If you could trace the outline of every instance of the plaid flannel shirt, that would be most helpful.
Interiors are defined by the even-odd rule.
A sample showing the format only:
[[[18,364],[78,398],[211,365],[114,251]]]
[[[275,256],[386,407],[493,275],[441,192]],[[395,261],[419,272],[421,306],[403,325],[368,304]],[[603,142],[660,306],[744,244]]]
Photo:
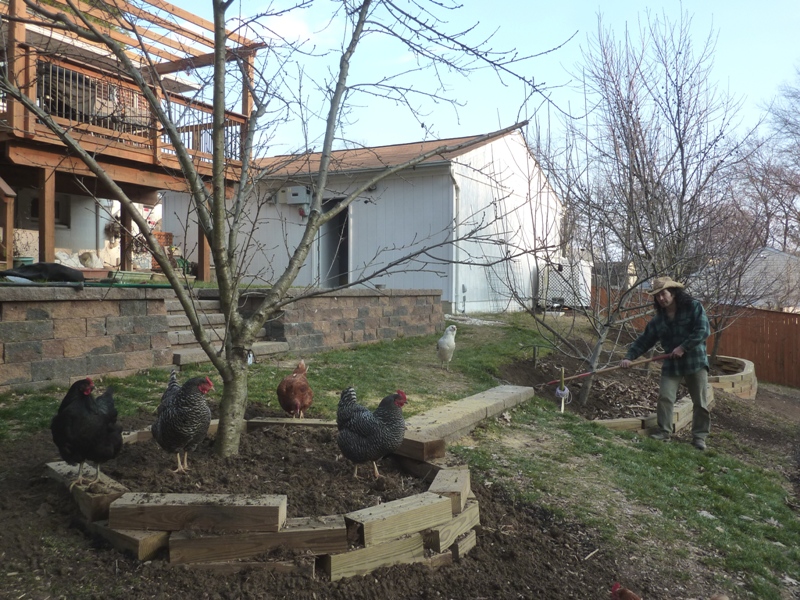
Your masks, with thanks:
[[[678,311],[673,319],[669,319],[659,311],[647,325],[644,331],[631,345],[625,357],[629,360],[633,360],[645,353],[659,342],[666,353],[672,352],[677,346],[682,346],[685,352],[682,358],[670,358],[663,361],[662,374],[668,376],[681,376],[694,373],[703,368],[709,369],[705,342],[710,334],[710,326],[704,310],[699,301],[693,299],[690,307]]]

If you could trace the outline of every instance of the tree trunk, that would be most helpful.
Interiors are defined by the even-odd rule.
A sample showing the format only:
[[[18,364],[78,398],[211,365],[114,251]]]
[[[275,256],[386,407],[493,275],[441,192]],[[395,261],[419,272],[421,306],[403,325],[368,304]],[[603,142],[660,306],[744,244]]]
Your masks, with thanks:
[[[238,454],[240,439],[243,429],[243,421],[248,399],[247,387],[248,379],[248,366],[246,360],[246,355],[242,356],[237,352],[235,357],[231,357],[229,364],[232,378],[224,381],[223,396],[220,406],[220,420],[218,432],[215,440],[214,453],[219,456],[224,457]]]

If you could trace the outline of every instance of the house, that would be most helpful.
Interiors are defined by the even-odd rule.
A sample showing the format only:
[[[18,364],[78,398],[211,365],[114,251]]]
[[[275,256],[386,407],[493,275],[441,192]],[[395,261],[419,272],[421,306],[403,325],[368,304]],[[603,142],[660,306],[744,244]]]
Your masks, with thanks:
[[[742,298],[747,305],[757,308],[775,310],[785,312],[800,312],[800,257],[768,247],[764,247],[756,251],[750,263],[750,267],[742,276],[741,282]]]
[[[355,284],[374,274],[379,274],[367,283],[393,289],[441,289],[446,310],[461,312],[498,311],[513,308],[512,293],[529,303],[537,276],[536,262],[559,245],[559,226],[563,207],[530,151],[520,130],[488,135],[336,151],[332,152],[330,173],[325,186],[323,210],[363,187],[361,196],[320,231],[296,282],[297,286],[330,287]],[[246,272],[253,281],[268,285],[283,271],[303,232],[319,169],[320,153],[277,157],[261,159],[257,165],[267,173],[253,202],[259,209],[251,218],[258,252],[247,252]],[[191,226],[182,238],[180,233],[190,220],[187,195],[167,192],[164,197],[165,228],[174,232],[176,244],[184,244],[190,253],[196,245],[196,229]],[[367,186],[380,173],[440,147],[452,149]],[[393,262],[415,252],[414,259],[395,267]],[[469,141],[479,141],[474,146],[460,147]]]
[[[0,261],[12,267],[14,247],[43,261],[53,262],[59,249],[73,255],[92,251],[111,265],[130,270],[132,258],[132,215],[114,200],[114,194],[65,145],[12,94],[9,82],[66,129],[97,161],[144,214],[159,202],[159,191],[187,189],[176,153],[140,88],[104,45],[81,38],[29,7],[32,3],[51,13],[63,11],[62,20],[80,24],[78,17],[58,0],[0,0],[0,37],[6,45],[0,49]],[[210,131],[213,108],[203,100],[197,70],[210,65],[214,47],[214,24],[161,0],[79,4],[98,29],[120,43],[161,104],[173,112],[180,137],[202,179],[211,177]],[[225,112],[227,179],[230,185],[239,178],[241,139],[247,128],[252,99],[246,90],[237,96],[241,101],[241,113],[232,106]],[[230,30],[231,56],[249,61],[260,45]],[[112,264],[116,254],[120,265]]]

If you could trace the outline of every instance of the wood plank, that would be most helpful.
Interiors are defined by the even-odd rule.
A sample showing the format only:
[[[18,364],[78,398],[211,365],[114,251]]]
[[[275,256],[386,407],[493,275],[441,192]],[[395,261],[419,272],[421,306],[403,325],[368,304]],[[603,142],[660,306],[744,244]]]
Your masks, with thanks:
[[[191,563],[178,565],[174,567],[192,570],[201,570],[222,575],[234,574],[246,570],[255,570],[315,578],[315,560],[300,558],[293,561],[233,561],[202,563]]]
[[[395,454],[420,461],[426,461],[445,456],[446,451],[446,447],[444,439],[431,436],[423,432],[411,431],[407,431],[401,445],[395,452]]]
[[[423,533],[426,548],[438,552],[442,552],[446,550],[455,542],[457,538],[480,524],[479,503],[474,500],[470,500],[462,513],[455,517],[450,521],[438,527],[435,527]]]
[[[184,529],[205,529],[221,531],[239,530],[256,531],[280,531],[286,520],[287,497],[283,495],[246,496],[230,494],[127,493],[114,501],[109,508],[109,526],[114,529],[160,530],[173,531]]]
[[[367,548],[358,549],[346,553],[323,556],[322,563],[324,569],[332,581],[336,581],[345,577],[367,574],[381,567],[425,561],[423,540],[421,534],[417,533],[406,537],[390,541]]]
[[[622,418],[598,420],[592,421],[609,429],[619,431],[634,431],[642,428],[642,417],[631,417],[629,418]]]
[[[447,551],[439,554],[435,554],[427,558],[427,564],[431,569],[435,570],[444,566],[452,565],[454,561],[452,551]]]
[[[452,504],[451,499],[427,492],[352,512],[345,515],[346,523],[357,525],[360,538],[364,546],[369,547],[406,535],[443,524],[452,519]]]
[[[124,494],[129,492],[128,488],[107,476],[101,470],[99,482],[88,489],[76,486],[72,488],[71,494],[77,504],[82,515],[90,522],[108,519],[110,505]],[[46,475],[68,487],[78,478],[79,465],[72,466],[63,461],[46,464]],[[94,477],[94,466],[85,465],[84,470],[90,477]]]
[[[89,531],[109,541],[114,548],[122,552],[128,552],[141,561],[149,560],[155,556],[160,549],[168,547],[170,534],[166,531],[120,530],[110,529],[107,521],[97,521],[88,525]]]
[[[281,546],[291,549],[304,550],[316,555],[346,552],[348,548],[347,530],[343,514],[318,517],[307,517],[287,519],[285,526],[279,532],[252,532],[218,535],[198,535],[183,531],[173,533],[170,539],[170,563],[177,564],[200,562],[218,562],[251,557]]]
[[[453,546],[453,554],[455,561],[459,561],[472,549],[476,546],[477,540],[477,536],[475,530],[473,530],[468,533]]]
[[[432,482],[440,470],[447,468],[444,464],[437,464],[436,459],[432,461],[424,462],[405,457],[398,456],[397,459],[402,469],[411,474],[425,481]]]
[[[275,425],[281,425],[315,427],[337,427],[336,420],[306,418],[300,419],[293,419],[288,416],[284,418],[258,418],[248,420],[246,425],[248,433],[249,432]]]
[[[468,468],[464,467],[462,468],[448,469],[441,470],[437,475],[427,491],[451,498],[452,504],[452,511],[454,515],[461,513],[464,508],[471,489],[470,473]]]

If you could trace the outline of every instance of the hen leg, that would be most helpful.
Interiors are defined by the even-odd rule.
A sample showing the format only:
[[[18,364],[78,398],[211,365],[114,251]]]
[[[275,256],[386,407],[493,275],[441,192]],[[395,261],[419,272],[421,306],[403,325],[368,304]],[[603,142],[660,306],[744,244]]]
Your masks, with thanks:
[[[176,453],[178,466],[175,470],[172,470],[173,473],[181,473],[185,472],[185,469],[181,461],[180,451]]]
[[[92,479],[89,483],[87,487],[91,487],[91,486],[99,481],[100,477],[100,465],[98,462],[96,465],[96,473],[94,479]]]
[[[70,493],[75,485],[80,486],[84,483],[82,474],[84,463],[82,460],[79,467],[78,476],[75,481],[72,482],[69,487]]]
[[[372,462],[373,466],[373,472],[375,479],[377,479],[381,477],[378,470],[377,465],[375,461]]]
[[[189,470],[188,463],[188,451],[185,451],[184,454],[183,468],[184,472],[188,471]]]

